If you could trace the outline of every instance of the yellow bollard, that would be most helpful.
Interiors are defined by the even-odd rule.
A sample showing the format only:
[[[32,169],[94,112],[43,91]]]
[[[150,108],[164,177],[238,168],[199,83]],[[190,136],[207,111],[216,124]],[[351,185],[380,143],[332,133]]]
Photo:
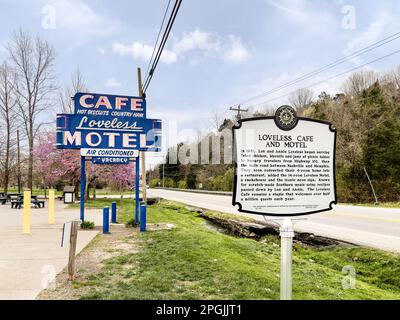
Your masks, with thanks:
[[[28,191],[24,191],[24,195],[23,206],[24,206],[23,211],[23,233],[26,234],[30,234],[30,219],[31,199],[31,192],[30,190]]]
[[[54,224],[55,220],[55,191],[54,189],[50,189],[49,192],[49,201],[48,208],[49,206],[48,223],[50,224]]]

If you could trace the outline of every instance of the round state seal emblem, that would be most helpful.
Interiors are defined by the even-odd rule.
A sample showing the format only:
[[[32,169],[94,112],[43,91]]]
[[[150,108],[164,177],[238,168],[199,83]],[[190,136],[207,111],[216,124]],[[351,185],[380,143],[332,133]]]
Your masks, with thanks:
[[[275,114],[275,122],[278,127],[283,130],[290,130],[294,128],[297,125],[298,121],[297,115],[295,110],[292,106],[285,105],[278,108]]]

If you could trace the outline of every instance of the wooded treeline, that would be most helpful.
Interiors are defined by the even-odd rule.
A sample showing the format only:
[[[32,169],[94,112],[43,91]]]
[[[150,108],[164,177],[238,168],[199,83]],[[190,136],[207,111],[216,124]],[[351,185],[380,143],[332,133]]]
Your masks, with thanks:
[[[371,71],[364,71],[352,74],[343,85],[343,92],[332,96],[322,91],[314,100],[312,91],[308,89],[301,89],[291,94],[288,100],[291,105],[295,107],[299,115],[307,117],[330,121],[337,130],[336,168],[337,193],[339,202],[375,202],[373,192],[368,180],[366,172],[369,174],[379,202],[394,201],[400,201],[400,66],[383,76]],[[175,164],[168,164],[168,155],[164,167],[164,187],[171,187],[231,191],[233,172],[231,164],[184,164],[179,162]],[[149,172],[151,186],[162,186],[163,169],[161,165]],[[243,116],[250,117],[274,114],[274,108],[264,108],[264,111],[252,111]],[[218,131],[231,127],[237,118],[223,120]],[[185,147],[185,143],[180,143],[177,149]],[[201,139],[218,134],[214,132]],[[201,141],[197,142],[199,153]]]

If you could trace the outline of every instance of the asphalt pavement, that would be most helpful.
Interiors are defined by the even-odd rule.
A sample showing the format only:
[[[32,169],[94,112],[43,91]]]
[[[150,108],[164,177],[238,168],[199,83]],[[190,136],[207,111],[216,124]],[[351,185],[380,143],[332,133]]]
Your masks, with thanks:
[[[319,235],[370,247],[396,252],[400,252],[400,209],[343,205],[335,205],[333,210],[301,217],[295,223],[295,230],[299,231],[310,232]],[[243,215],[251,217],[258,220],[265,221],[264,217],[260,215],[241,213],[231,204],[232,200],[231,196],[196,193],[159,189],[148,189],[148,197],[161,197],[167,199],[210,210]]]

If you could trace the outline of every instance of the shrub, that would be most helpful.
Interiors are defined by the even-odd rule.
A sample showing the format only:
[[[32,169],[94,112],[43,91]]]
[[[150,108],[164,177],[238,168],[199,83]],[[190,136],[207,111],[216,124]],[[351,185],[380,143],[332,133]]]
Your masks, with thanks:
[[[178,188],[185,189],[187,189],[188,188],[187,183],[187,181],[185,180],[180,180],[178,183]]]
[[[150,180],[149,186],[152,188],[161,186],[160,179],[154,179]]]
[[[131,218],[133,219],[131,219],[124,225],[127,227],[136,227],[137,225],[135,219]]]
[[[169,177],[166,177],[164,180],[164,186],[168,188],[172,188],[176,187],[175,183],[173,179]]]
[[[81,229],[94,229],[95,225],[95,223],[90,221],[83,221],[81,224]]]

